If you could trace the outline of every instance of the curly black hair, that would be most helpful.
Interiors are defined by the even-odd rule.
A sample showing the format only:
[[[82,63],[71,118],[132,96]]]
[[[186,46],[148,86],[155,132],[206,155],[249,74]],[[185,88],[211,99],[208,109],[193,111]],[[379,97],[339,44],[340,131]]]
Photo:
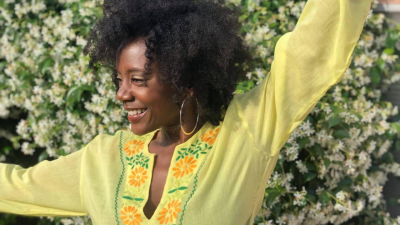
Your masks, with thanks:
[[[239,34],[240,25],[237,11],[228,8],[217,2],[204,0],[117,0],[109,1],[105,0],[103,7],[104,16],[97,24],[93,26],[88,38],[88,42],[83,51],[85,55],[89,54],[90,58],[89,67],[96,69],[97,65],[107,66],[113,69],[113,82],[116,75],[116,60],[125,44],[130,40],[143,37],[147,48],[144,55],[149,59],[145,66],[145,76],[151,73],[151,65],[154,61],[160,74],[159,81],[172,86],[176,91],[173,99],[176,103],[182,94],[187,92],[187,88],[193,88],[194,95],[198,100],[202,119],[216,125],[223,120],[224,113],[233,97],[233,93],[238,83],[244,76],[246,72],[243,68],[243,63],[251,57],[248,51],[243,45],[243,41]],[[114,82],[118,92],[118,82]]]

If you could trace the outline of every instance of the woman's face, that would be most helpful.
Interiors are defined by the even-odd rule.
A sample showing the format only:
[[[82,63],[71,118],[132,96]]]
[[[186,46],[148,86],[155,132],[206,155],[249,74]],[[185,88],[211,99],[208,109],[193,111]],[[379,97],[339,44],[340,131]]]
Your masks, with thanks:
[[[118,79],[120,87],[115,97],[123,103],[124,107],[128,112],[128,119],[131,124],[131,128],[132,132],[138,135],[142,135],[164,126],[174,126],[179,125],[179,107],[172,99],[174,93],[172,88],[166,85],[159,83],[157,71],[152,62],[152,72],[149,76],[146,82],[142,75],[145,64],[148,60],[145,55],[146,48],[144,39],[141,38],[127,44],[122,51],[117,62]]]

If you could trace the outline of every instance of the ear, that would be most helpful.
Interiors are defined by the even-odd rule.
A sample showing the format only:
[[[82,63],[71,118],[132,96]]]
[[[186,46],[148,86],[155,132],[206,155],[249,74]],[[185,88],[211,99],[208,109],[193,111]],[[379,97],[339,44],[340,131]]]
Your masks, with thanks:
[[[193,98],[194,94],[194,89],[195,88],[192,87],[188,88],[188,92],[190,97]]]
[[[182,105],[182,103],[187,96],[190,96],[188,97],[193,98],[194,96],[194,88],[192,87],[188,88],[190,87],[186,88],[186,93],[183,93],[180,98],[180,102]]]

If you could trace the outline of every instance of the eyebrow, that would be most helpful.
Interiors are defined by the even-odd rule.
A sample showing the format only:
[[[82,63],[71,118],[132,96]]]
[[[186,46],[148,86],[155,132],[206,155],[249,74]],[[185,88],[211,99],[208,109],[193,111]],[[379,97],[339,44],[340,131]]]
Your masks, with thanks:
[[[142,70],[138,68],[134,67],[135,68],[131,68],[126,71],[126,73],[139,72],[143,71]],[[122,74],[118,71],[117,69],[117,73],[120,74]]]

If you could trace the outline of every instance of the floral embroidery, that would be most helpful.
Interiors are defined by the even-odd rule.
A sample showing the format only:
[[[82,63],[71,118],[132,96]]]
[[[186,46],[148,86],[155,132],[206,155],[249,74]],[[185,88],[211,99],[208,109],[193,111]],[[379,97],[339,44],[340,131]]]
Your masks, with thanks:
[[[166,207],[165,207],[159,212],[159,216],[157,219],[159,222],[159,224],[165,224],[172,223],[177,217],[177,213],[181,211],[180,207],[178,207],[182,204],[177,200],[172,200],[172,201],[168,203]]]
[[[131,171],[131,175],[129,177],[129,184],[136,187],[140,187],[141,185],[141,184],[145,183],[145,182],[148,177],[147,175],[146,177],[147,171],[142,167],[140,166]]]
[[[212,146],[208,146],[206,143],[203,148],[203,144],[205,144],[199,140],[195,140],[197,141],[193,144],[191,144],[189,148],[182,148],[179,150],[178,151],[178,156],[176,159],[176,161],[182,158],[182,159],[189,155],[195,155],[197,160],[199,158],[200,154],[207,154],[208,150],[212,148]]]
[[[204,142],[206,142],[211,145],[214,144],[219,130],[219,127],[217,128],[213,131],[209,131],[200,139]]]
[[[128,154],[126,155],[130,156],[139,152],[143,149],[144,145],[145,142],[140,140],[132,140],[134,141],[129,141],[124,145],[124,149],[123,150]]]
[[[124,207],[122,211],[121,209],[121,220],[123,220],[123,224],[126,225],[141,225],[139,224],[143,221],[139,212],[138,214],[138,209],[135,208],[137,207],[131,206],[126,206],[128,207]]]
[[[197,167],[196,162],[198,161],[191,157],[186,156],[185,158],[180,160],[176,163],[174,168],[171,170],[176,171],[173,175],[176,178],[182,177],[190,173],[193,173],[193,169]]]
[[[184,211],[187,203],[183,204],[181,202],[188,194],[188,187],[191,182],[197,182],[192,179],[198,171],[206,155],[212,148],[220,128],[210,130],[190,143],[186,144],[180,148],[177,148],[173,154],[171,165],[164,188],[166,189],[157,208],[153,214],[157,214],[151,217],[157,220],[159,224],[175,225],[179,213]],[[141,136],[131,135],[129,140],[124,143],[120,143],[120,149],[121,157],[125,158],[126,162],[128,166],[125,174],[126,178],[125,188],[122,196],[120,210],[123,224],[136,225],[147,219],[143,214],[143,209],[148,200],[151,183],[152,169],[154,166],[154,157],[148,151],[146,147],[153,136],[153,133]]]

